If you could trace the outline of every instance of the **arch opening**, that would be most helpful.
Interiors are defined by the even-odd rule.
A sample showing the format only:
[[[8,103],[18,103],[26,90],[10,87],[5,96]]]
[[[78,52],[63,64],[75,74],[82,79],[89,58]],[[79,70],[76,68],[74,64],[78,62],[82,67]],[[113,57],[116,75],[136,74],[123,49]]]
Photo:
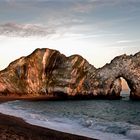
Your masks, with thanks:
[[[120,77],[121,80],[122,90],[120,94],[120,96],[124,99],[129,99],[130,97],[130,89],[126,80],[122,77]]]

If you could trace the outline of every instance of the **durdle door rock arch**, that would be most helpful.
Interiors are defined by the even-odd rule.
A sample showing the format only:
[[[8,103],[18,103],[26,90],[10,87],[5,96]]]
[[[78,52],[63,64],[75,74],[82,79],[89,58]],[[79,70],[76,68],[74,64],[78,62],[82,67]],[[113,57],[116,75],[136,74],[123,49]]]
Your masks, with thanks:
[[[103,67],[97,70],[97,72],[95,76],[95,79],[100,79],[99,82],[99,86],[102,85],[104,85],[103,88],[99,88],[104,92],[105,91],[107,91],[107,94],[114,96],[114,95],[118,97],[120,96],[121,87],[119,90],[118,88],[118,92],[113,92],[110,89],[115,81],[120,79],[120,77],[124,78],[126,81],[130,89],[130,98],[135,99],[140,99],[140,52],[133,55],[124,55],[118,56],[112,60],[110,64],[107,64]],[[119,89],[119,86],[118,87]]]
[[[45,48],[43,49],[36,49],[33,53],[26,57],[22,57],[9,64],[7,68],[1,71],[0,72],[0,96],[6,96],[29,97],[46,97],[54,99],[86,99],[101,98],[105,99],[108,98],[112,99],[116,99],[120,98],[120,93],[122,89],[120,76],[126,80],[131,91],[130,94],[130,98],[135,99],[140,99],[140,52],[134,55],[122,55],[115,58],[110,62],[112,63],[107,64],[101,68],[97,69],[92,65],[88,63],[89,62],[79,55],[74,55],[67,57],[63,54],[56,50],[53,50]]]

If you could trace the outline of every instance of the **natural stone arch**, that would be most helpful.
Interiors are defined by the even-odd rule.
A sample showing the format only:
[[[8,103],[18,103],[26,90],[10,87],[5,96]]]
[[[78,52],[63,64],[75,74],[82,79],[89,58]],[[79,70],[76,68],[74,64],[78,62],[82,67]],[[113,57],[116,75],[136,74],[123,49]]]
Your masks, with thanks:
[[[130,97],[133,99],[140,99],[140,52],[134,55],[122,55],[117,57],[112,60],[110,64],[107,64],[101,68],[97,69],[86,60],[82,57],[78,55],[75,55],[68,57],[55,50],[45,48],[43,49],[38,49],[34,51],[31,55],[16,60],[10,64],[7,68],[0,72],[0,93],[4,93],[6,88],[10,94],[14,94],[19,96],[23,95],[28,96],[37,96],[44,95],[54,97],[53,93],[57,93],[61,96],[63,96],[62,92],[71,98],[71,96],[75,98],[79,97],[79,95],[85,98],[88,97],[92,98],[96,98],[96,97],[105,99],[107,97],[116,99],[120,97],[120,93],[122,89],[120,77],[123,77],[127,82],[130,89]]]
[[[139,98],[140,100],[140,60],[139,62],[140,58],[140,53],[136,54],[134,56],[130,56],[124,55],[117,57],[112,61],[112,65],[114,62],[116,66],[115,65],[117,71],[116,76],[119,77],[123,77],[126,81],[130,89],[130,98],[133,99],[137,99]]]
[[[100,88],[100,91],[98,92],[106,91],[105,93],[101,93],[109,96],[114,96],[118,97],[120,93],[116,92],[115,95],[114,94],[114,89],[113,85],[115,84],[116,85],[116,82],[115,81],[121,77],[123,77],[126,81],[130,89],[130,98],[133,99],[140,99],[140,53],[138,53],[133,56],[129,55],[131,56],[125,55],[119,56],[113,59],[110,64],[107,64],[103,67],[99,69],[98,70],[96,76],[95,74],[95,79],[100,79],[99,81],[98,88]],[[117,83],[119,86],[117,86],[120,90],[120,82],[118,81]],[[104,86],[102,87],[102,89],[100,85]],[[121,93],[121,90],[120,91]]]
[[[116,91],[119,88],[120,89],[119,92],[116,93],[112,93],[112,91],[110,92],[110,95],[112,95],[115,94],[116,97],[118,97],[118,98],[122,98],[122,92],[124,91],[124,85],[123,85],[125,82],[127,89],[125,89],[127,92],[129,92],[128,95],[130,97],[130,88],[126,80],[125,80],[125,78],[121,77],[119,77],[113,83],[116,86]],[[116,85],[117,82],[119,83]],[[114,90],[114,87],[113,87],[113,90]],[[120,88],[119,87],[120,87]]]
[[[131,73],[129,77],[127,77],[127,78],[122,76],[118,78],[122,78],[121,77],[125,80],[130,90],[130,98],[132,99],[136,99],[140,98],[139,95],[140,97],[140,93],[139,86],[137,87],[136,85],[140,85],[139,83],[140,81],[139,82],[138,78],[134,78],[132,77],[136,75],[133,73],[132,74]]]

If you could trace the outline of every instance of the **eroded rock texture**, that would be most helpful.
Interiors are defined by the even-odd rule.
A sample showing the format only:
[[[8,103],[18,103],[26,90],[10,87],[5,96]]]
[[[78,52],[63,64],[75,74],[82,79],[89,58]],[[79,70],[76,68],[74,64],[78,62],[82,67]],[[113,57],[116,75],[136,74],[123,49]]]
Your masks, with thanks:
[[[4,70],[0,72],[0,96],[7,95],[11,95],[36,97],[38,96],[57,97],[61,99],[74,98],[97,98],[95,97],[104,98],[119,98],[121,90],[121,82],[120,77],[123,77],[127,82],[131,90],[131,98],[140,98],[140,53],[135,54],[137,55],[131,56],[123,55],[115,58],[110,64],[106,64],[103,68],[97,69],[93,66],[88,63],[85,59],[78,55],[74,55],[67,57],[58,51],[49,49],[36,49],[32,54],[26,57],[22,57],[17,60],[13,62]]]
[[[99,86],[103,85],[103,88],[100,88],[101,92],[103,91],[105,94],[105,91],[111,87],[112,87],[112,83],[119,78],[122,77],[126,80],[131,91],[130,92],[130,97],[133,99],[140,99],[140,52],[134,55],[122,55],[117,57],[112,60],[110,64],[106,64],[105,66],[100,69],[98,69],[96,75],[95,74],[95,79],[100,79],[99,81],[99,85],[96,87],[101,87]],[[119,96],[120,94],[119,90],[117,88],[118,92],[114,92],[114,89],[108,92],[111,95],[116,94],[114,95]]]

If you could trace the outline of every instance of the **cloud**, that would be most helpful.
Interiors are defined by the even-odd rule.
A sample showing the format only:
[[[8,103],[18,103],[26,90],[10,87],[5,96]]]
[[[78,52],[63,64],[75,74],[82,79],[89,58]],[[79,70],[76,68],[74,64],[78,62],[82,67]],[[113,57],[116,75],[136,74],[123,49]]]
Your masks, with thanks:
[[[82,0],[74,3],[76,4],[74,8],[79,12],[88,12],[97,8],[109,7],[113,7],[124,8],[122,9],[126,8],[130,10],[130,9],[133,10],[131,9],[135,10],[138,10],[140,6],[140,1],[136,0],[122,0],[124,1],[120,0],[88,0],[84,1],[86,0]]]
[[[55,33],[54,29],[44,27],[44,26],[33,24],[21,24],[11,23],[8,23],[4,24],[0,24],[0,35],[9,36],[27,37],[32,36],[47,36],[51,34],[54,34]]]
[[[92,4],[90,3],[92,2],[88,2],[83,1],[79,2],[75,2],[72,8],[73,11],[79,13],[87,13],[94,9],[94,5]]]
[[[130,43],[139,42],[140,40],[138,39],[134,39],[136,40],[120,40],[116,42],[119,44],[126,43]]]

